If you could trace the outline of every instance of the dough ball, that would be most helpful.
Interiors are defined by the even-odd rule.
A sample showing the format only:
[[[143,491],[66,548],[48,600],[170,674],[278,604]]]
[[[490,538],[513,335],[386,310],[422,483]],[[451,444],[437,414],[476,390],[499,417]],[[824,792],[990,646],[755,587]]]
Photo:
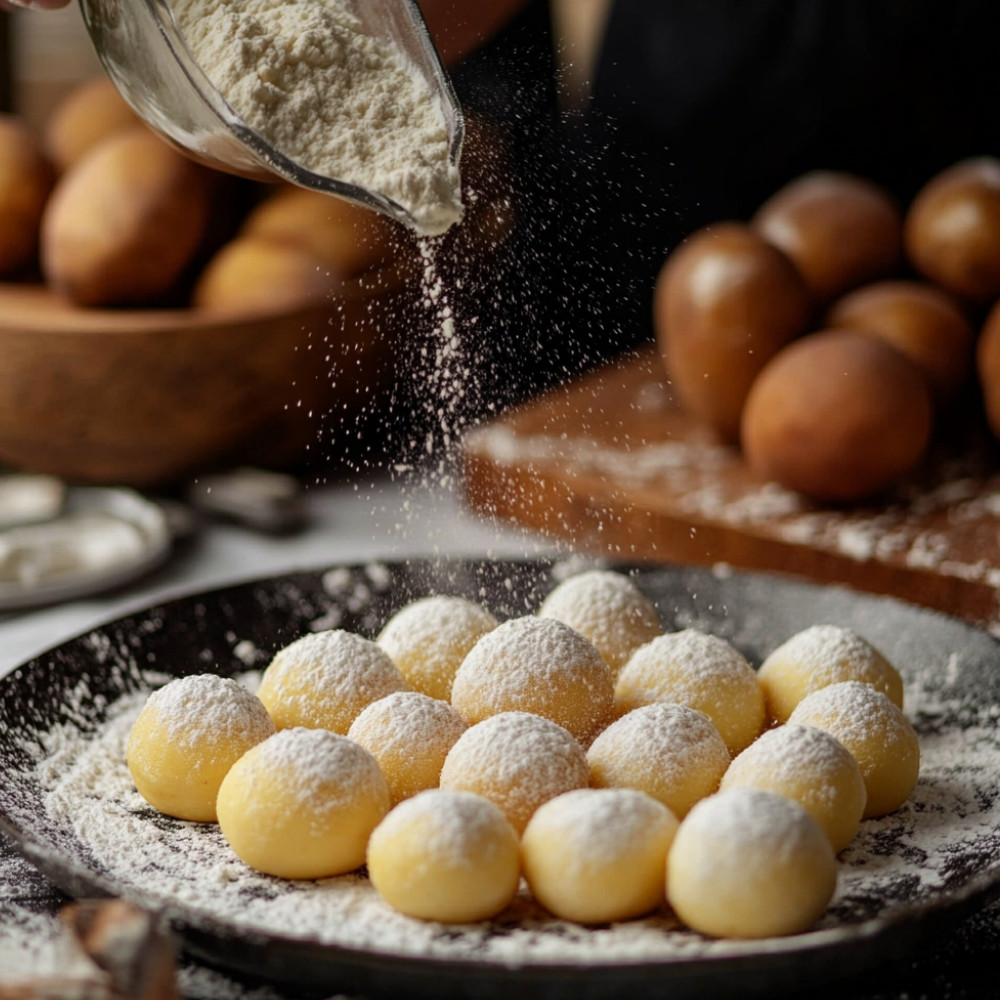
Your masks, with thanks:
[[[664,873],[667,853],[678,826],[677,818],[661,803],[638,790],[620,789],[582,789],[565,793],[543,804],[533,815],[524,832],[521,844],[523,873],[536,900],[557,917],[585,924],[608,923],[637,917],[656,909],[664,902]]]
[[[386,778],[393,805],[425,789],[437,787],[443,763],[452,746],[467,728],[467,724],[448,703],[415,691],[398,691],[378,700],[364,708],[348,729],[347,736],[373,754]]]
[[[714,722],[732,756],[741,751],[757,737],[763,728],[765,717],[764,696],[755,672],[746,659],[727,640],[693,629],[663,634],[639,648],[619,674],[615,690],[615,700],[620,715],[652,702],[675,702],[702,711]]]
[[[518,888],[520,877],[519,841],[516,833],[498,806],[478,795],[455,790],[433,789],[422,792],[395,807],[373,832],[369,842],[367,861],[370,880],[387,904],[409,916],[448,923],[467,923],[490,919],[510,904]]]
[[[258,693],[279,730],[296,726],[327,729],[343,735],[360,712],[368,705],[389,694],[408,688],[405,681],[388,655],[374,642],[347,630],[333,629],[305,635],[277,652],[263,674]]]
[[[564,792],[588,786],[589,776],[587,759],[581,746],[566,729],[543,717],[523,712],[505,712],[490,717],[470,727],[456,742],[446,757],[440,776],[440,788],[468,791],[485,797],[500,807],[519,835],[534,812],[544,802]]]
[[[126,761],[137,790],[158,811],[185,820],[208,822],[216,820],[216,798],[220,786],[230,767],[250,749],[273,734],[276,729],[261,701],[236,680],[211,674],[199,674],[174,679],[151,694],[133,724],[127,744]]]
[[[863,817],[868,818],[882,816],[894,811],[903,804],[915,786],[919,775],[920,751],[917,735],[902,710],[883,693],[869,684],[858,681],[847,681],[827,686],[806,696],[793,711],[789,721],[825,730],[841,742],[858,762],[868,794]]]
[[[667,898],[679,918],[692,929],[708,936],[752,939],[793,934],[809,929],[826,909],[836,887],[836,858],[827,836],[803,806],[777,793],[755,788],[734,788],[700,801],[680,824],[669,853],[667,868]]]
[[[235,854],[251,867],[264,873],[287,879],[316,879],[352,871],[363,864],[369,835],[389,810],[389,788],[372,754],[345,737],[323,729],[290,728],[277,733],[245,754],[230,770],[219,789],[217,808],[220,828]]]
[[[621,787],[641,790],[668,807],[677,817],[682,818],[697,801],[714,793],[731,762],[730,754],[714,723],[703,713],[686,706],[670,703],[654,703],[634,709],[618,719],[597,736],[587,752],[591,785],[598,787]]]
[[[450,700],[453,679],[464,658],[480,638],[499,624],[493,614],[476,602],[458,596],[432,595],[408,604],[394,614],[385,625],[377,639],[378,644],[387,652],[412,688],[437,699]]]
[[[787,724],[766,732],[734,759],[721,781],[720,790],[738,787],[752,787],[766,789],[793,799],[805,807],[826,833],[835,852],[842,851],[857,833],[865,807],[867,795],[864,780],[856,760],[840,741],[824,730],[797,724]]]
[[[770,716],[778,723],[786,722],[797,704],[809,693],[834,683],[851,680],[863,681],[881,690],[899,707],[903,708],[903,681],[897,670],[875,647],[852,629],[831,624],[817,624],[807,628],[788,639],[766,657],[758,672],[758,679],[763,688]]]
[[[470,651],[456,673],[452,689],[452,704],[469,723],[476,723],[502,712],[525,712],[540,715],[560,725],[585,744],[610,721],[613,708],[614,686],[610,668],[590,641],[570,627],[554,619],[526,616],[508,620],[483,636]]]
[[[571,627],[591,641],[616,676],[635,649],[659,635],[663,631],[657,610],[631,578],[623,573],[603,570],[591,570],[577,574],[560,583],[546,597],[537,612],[539,616],[557,619]]]

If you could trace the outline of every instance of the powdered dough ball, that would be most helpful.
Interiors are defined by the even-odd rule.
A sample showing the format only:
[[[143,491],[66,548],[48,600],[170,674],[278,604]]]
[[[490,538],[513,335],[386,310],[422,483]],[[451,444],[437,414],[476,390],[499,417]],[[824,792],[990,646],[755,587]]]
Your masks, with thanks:
[[[220,786],[229,769],[247,751],[274,733],[274,726],[262,702],[237,681],[208,673],[176,678],[150,695],[131,728],[126,753],[127,764],[138,792],[160,812],[185,820],[208,822],[216,820],[216,798]]]
[[[438,786],[441,769],[448,752],[467,727],[466,723],[448,703],[415,691],[399,691],[382,698],[364,708],[348,729],[347,736],[373,754],[387,780],[393,805],[423,790]]]
[[[508,620],[482,637],[469,652],[456,673],[452,689],[451,703],[468,722],[476,723],[499,713],[520,711],[540,715],[560,725],[585,744],[610,721],[613,708],[614,684],[610,668],[590,641],[570,627],[554,619],[526,616]]]
[[[587,759],[581,746],[568,731],[550,720],[524,712],[499,713],[472,726],[458,739],[446,757],[440,776],[440,788],[471,792],[483,796],[498,805],[517,832],[521,833],[535,810],[544,802],[564,792],[588,786],[589,776]]]
[[[605,923],[639,917],[664,903],[664,873],[667,854],[679,824],[675,816],[661,803],[639,791],[628,789],[582,789],[563,794],[542,805],[530,819],[521,840],[522,868],[535,899],[557,917],[585,924]]]
[[[652,702],[676,702],[704,712],[714,723],[733,756],[753,741],[762,730],[765,717],[764,695],[755,672],[746,659],[724,639],[692,628],[662,635],[639,648],[619,674],[615,689],[615,700],[620,715]]]
[[[345,735],[356,717],[369,704],[396,691],[405,690],[407,685],[390,658],[375,642],[347,630],[333,629],[305,635],[277,652],[263,674],[258,693],[279,730],[295,726],[327,729]]]
[[[834,683],[851,680],[863,681],[882,691],[899,707],[903,707],[903,683],[899,672],[875,647],[852,629],[831,624],[817,624],[807,628],[789,638],[766,657],[758,672],[758,678],[765,694],[769,714],[778,723],[786,722],[799,702],[809,693]]]
[[[494,615],[478,603],[458,596],[432,595],[417,600],[403,607],[390,618],[377,638],[377,642],[391,657],[403,676],[414,689],[437,699],[450,700],[454,677],[463,659],[480,638],[499,624]]]
[[[587,752],[591,785],[598,787],[623,787],[641,790],[665,805],[681,819],[697,801],[714,793],[731,762],[729,750],[713,722],[703,713],[683,705],[662,702],[636,708],[614,722],[596,737]]]
[[[842,850],[856,835],[864,812],[867,795],[864,780],[859,767],[851,753],[831,733],[809,726],[789,724],[765,732],[733,761],[721,781],[720,790],[738,787],[762,788],[784,795],[805,807],[826,833],[835,852]]]
[[[368,873],[377,892],[395,909],[412,917],[449,923],[467,923],[489,919],[504,909],[516,894],[520,877],[519,841],[516,833],[498,806],[479,796],[460,791],[433,789],[422,792],[395,807],[371,835],[368,848]]]
[[[632,579],[624,574],[605,570],[589,570],[566,579],[547,595],[537,612],[539,616],[557,619],[570,626],[590,640],[611,668],[615,676],[636,648],[660,634],[662,629],[658,613],[652,603],[640,590]]]
[[[275,734],[244,755],[230,770],[219,789],[217,808],[221,830],[236,855],[254,869],[280,878],[297,879],[323,878],[354,870],[364,862],[369,835],[389,810],[389,788],[372,754],[346,738],[326,730],[291,728]]]
[[[917,735],[906,716],[885,694],[868,684],[857,681],[847,681],[825,687],[805,697],[794,710],[788,722],[821,728],[840,741],[857,761],[864,779],[867,795],[864,818],[888,815],[903,804],[916,784],[919,775],[920,751]]]
[[[669,853],[667,868],[667,898],[679,918],[692,929],[708,936],[751,939],[792,934],[809,929],[827,908],[836,886],[836,858],[827,836],[803,806],[779,794],[758,788],[733,788],[699,802],[681,824]]]

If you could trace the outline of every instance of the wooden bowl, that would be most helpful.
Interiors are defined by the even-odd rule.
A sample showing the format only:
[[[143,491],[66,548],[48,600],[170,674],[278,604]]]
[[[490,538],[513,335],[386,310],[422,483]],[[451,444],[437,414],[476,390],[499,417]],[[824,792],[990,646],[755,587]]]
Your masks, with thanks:
[[[349,284],[334,302],[278,314],[223,314],[191,309],[127,310],[84,309],[69,304],[40,285],[0,285],[0,461],[16,468],[54,474],[71,481],[148,487],[165,485],[230,461],[286,467],[304,457],[326,413],[349,418],[392,384],[393,317],[407,316],[412,284],[397,274],[369,276]]]

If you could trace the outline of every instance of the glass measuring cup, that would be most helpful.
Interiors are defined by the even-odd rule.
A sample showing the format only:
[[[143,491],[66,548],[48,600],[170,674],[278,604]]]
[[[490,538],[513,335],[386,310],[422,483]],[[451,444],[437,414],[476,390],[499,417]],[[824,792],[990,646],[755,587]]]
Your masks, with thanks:
[[[210,82],[189,51],[166,0],[79,0],[83,18],[101,63],[124,99],[151,128],[191,157],[213,168],[255,179],[281,178],[304,187],[345,198],[389,216],[414,229],[421,228],[406,207],[385,195],[339,179],[315,173],[292,160],[245,123]],[[457,166],[464,136],[464,119],[454,90],[415,0],[363,0],[353,8],[366,33],[389,39],[399,47],[440,100],[449,136],[449,160]]]

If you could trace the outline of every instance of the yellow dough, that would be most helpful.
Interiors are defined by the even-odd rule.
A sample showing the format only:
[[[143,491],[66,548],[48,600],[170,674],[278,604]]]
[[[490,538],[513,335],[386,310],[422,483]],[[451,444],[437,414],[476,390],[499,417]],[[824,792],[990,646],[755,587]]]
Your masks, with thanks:
[[[217,805],[220,828],[234,853],[253,869],[285,879],[316,879],[353,871],[364,862],[368,837],[389,810],[389,788],[372,754],[345,737],[327,730],[296,728],[282,730],[250,750],[230,770],[220,787]]]
[[[440,788],[471,792],[483,796],[498,805],[517,832],[521,833],[535,810],[544,802],[564,792],[588,786],[589,772],[586,756],[581,746],[566,729],[543,717],[523,712],[507,712],[492,716],[470,727],[456,742],[448,754],[441,771]]]
[[[535,899],[557,917],[585,924],[605,923],[635,918],[658,908],[665,900],[664,875],[667,853],[678,826],[677,818],[662,804],[644,793],[630,789],[582,789],[561,795],[543,804],[533,815],[522,836],[522,870]]]
[[[446,702],[415,691],[400,691],[389,695],[365,707],[351,725],[346,735],[373,754],[386,778],[393,805],[425,789],[437,787],[441,769],[448,752],[468,726],[460,715]]]
[[[769,654],[761,665],[758,676],[765,693],[769,714],[778,723],[786,722],[797,704],[809,693],[834,683],[853,680],[867,682],[882,691],[899,707],[903,708],[903,681],[896,668],[870,643],[851,629],[830,624],[818,624],[807,628],[792,636]]]
[[[790,723],[767,731],[735,758],[722,779],[720,790],[743,786],[761,788],[782,794],[804,806],[827,834],[836,853],[842,850],[856,835],[865,809],[867,794],[862,773],[855,759],[839,740],[826,731],[810,726]]]
[[[367,861],[369,877],[376,890],[389,905],[408,916],[448,923],[466,923],[489,919],[505,908],[515,895],[520,880],[519,838],[500,809],[487,799],[465,792],[434,789],[424,791],[395,807],[374,831],[369,842]]]
[[[591,785],[598,787],[621,787],[641,790],[668,807],[677,817],[682,818],[697,801],[715,792],[730,763],[730,754],[716,727],[705,714],[689,707],[670,703],[655,703],[637,708],[618,719],[597,736],[587,752]]]
[[[918,737],[906,716],[886,695],[869,684],[858,681],[846,681],[819,689],[803,698],[792,713],[789,722],[817,727],[830,733],[846,747],[858,763],[866,786],[867,799],[864,818],[878,817],[893,812],[903,804],[913,789],[919,776],[920,752]]]
[[[360,712],[369,704],[395,691],[407,689],[408,685],[386,652],[373,641],[346,630],[334,629],[305,635],[277,652],[264,672],[258,692],[278,730],[296,726],[327,729],[343,735]]]
[[[618,676],[615,691],[615,698],[619,715],[652,702],[676,702],[704,712],[715,724],[732,755],[737,754],[754,740],[762,730],[765,718],[764,695],[755,672],[746,659],[724,639],[693,629],[687,629],[660,636],[636,650]]]
[[[692,929],[708,936],[751,939],[792,934],[809,929],[825,911],[836,887],[836,858],[827,836],[803,806],[776,793],[756,788],[734,788],[710,797],[697,804],[681,823],[669,852],[667,868],[667,898],[679,918]]]
[[[615,677],[635,649],[659,635],[663,630],[656,608],[629,576],[614,571],[594,569],[579,573],[561,582],[547,595],[536,613],[540,616],[554,618],[570,626],[590,640],[612,669]]]
[[[377,642],[391,657],[405,679],[414,690],[444,701],[450,700],[453,679],[463,659],[479,638],[497,626],[498,622],[493,614],[477,603],[459,596],[432,595],[406,605],[390,618],[377,638]]]
[[[274,733],[274,725],[260,700],[235,680],[210,674],[200,674],[175,679],[151,694],[134,722],[128,739],[126,759],[136,789],[157,811],[186,820],[208,822],[216,820],[216,797],[220,785],[229,769],[245,752]]]
[[[612,719],[614,684],[610,668],[590,641],[568,626],[554,619],[525,616],[508,620],[482,637],[464,659],[454,679],[451,703],[471,725],[502,712],[529,712],[545,717],[563,727],[585,745]]]

